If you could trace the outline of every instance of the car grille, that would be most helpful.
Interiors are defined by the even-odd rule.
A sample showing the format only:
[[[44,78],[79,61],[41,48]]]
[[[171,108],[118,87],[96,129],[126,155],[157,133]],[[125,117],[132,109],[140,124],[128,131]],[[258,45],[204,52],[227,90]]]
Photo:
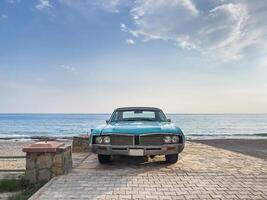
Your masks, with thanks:
[[[164,140],[163,142],[164,135],[160,134],[142,135],[123,135],[118,134],[114,135],[110,135],[111,143],[111,145],[115,145],[120,146],[126,145],[133,146],[131,145],[140,146],[159,146],[164,145]],[[180,135],[180,143],[182,143],[182,139]]]
[[[111,145],[133,145],[133,139],[134,137],[130,135],[129,136],[127,135],[112,135],[111,138]]]
[[[163,145],[163,135],[153,134],[155,135],[144,135],[142,136],[141,134],[140,139],[140,145],[152,145],[150,146],[157,145]]]

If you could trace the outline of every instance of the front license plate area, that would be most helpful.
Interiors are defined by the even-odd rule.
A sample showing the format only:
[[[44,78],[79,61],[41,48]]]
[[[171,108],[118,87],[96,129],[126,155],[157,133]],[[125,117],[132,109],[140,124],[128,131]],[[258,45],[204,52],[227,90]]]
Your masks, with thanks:
[[[144,154],[144,150],[142,149],[129,149],[129,155],[132,156],[143,156]]]

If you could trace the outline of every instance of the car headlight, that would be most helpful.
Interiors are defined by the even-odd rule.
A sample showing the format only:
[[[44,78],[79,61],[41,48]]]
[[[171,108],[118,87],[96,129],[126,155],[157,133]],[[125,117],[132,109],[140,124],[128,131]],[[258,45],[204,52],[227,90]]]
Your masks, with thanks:
[[[177,136],[172,136],[172,143],[178,143],[179,141],[179,137]]]
[[[101,144],[102,142],[103,141],[101,136],[99,136],[95,138],[95,142],[98,144]]]
[[[164,142],[165,143],[171,143],[172,139],[170,136],[164,136],[164,140],[163,138]]]
[[[105,144],[109,144],[110,142],[110,137],[109,136],[105,136],[103,139],[103,143]]]

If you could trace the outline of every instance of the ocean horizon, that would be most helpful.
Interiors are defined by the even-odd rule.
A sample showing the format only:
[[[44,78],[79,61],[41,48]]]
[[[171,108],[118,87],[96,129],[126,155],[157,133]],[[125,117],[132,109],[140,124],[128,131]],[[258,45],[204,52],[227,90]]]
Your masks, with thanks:
[[[105,120],[109,119],[110,114],[106,113],[28,113],[0,113],[0,139],[26,139],[47,137],[58,138],[68,138],[82,134],[90,134],[90,131],[97,126],[105,123]],[[181,128],[185,135],[189,139],[198,139],[221,138],[258,138],[267,137],[267,114],[263,113],[242,114],[238,113],[208,113],[182,114],[168,113],[167,117],[171,119],[174,124]]]

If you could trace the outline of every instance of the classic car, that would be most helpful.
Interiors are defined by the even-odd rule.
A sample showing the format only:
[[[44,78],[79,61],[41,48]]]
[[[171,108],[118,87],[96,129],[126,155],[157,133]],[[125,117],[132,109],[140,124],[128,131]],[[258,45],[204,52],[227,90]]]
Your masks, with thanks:
[[[124,107],[115,109],[109,120],[106,121],[106,124],[99,126],[92,130],[89,141],[90,150],[94,153],[98,154],[98,159],[101,164],[108,163],[113,155],[143,156],[148,156],[153,157],[157,155],[165,155],[166,162],[175,163],[178,159],[178,154],[184,150],[185,138],[181,129],[172,124],[170,119],[167,118],[161,109],[150,107]]]

